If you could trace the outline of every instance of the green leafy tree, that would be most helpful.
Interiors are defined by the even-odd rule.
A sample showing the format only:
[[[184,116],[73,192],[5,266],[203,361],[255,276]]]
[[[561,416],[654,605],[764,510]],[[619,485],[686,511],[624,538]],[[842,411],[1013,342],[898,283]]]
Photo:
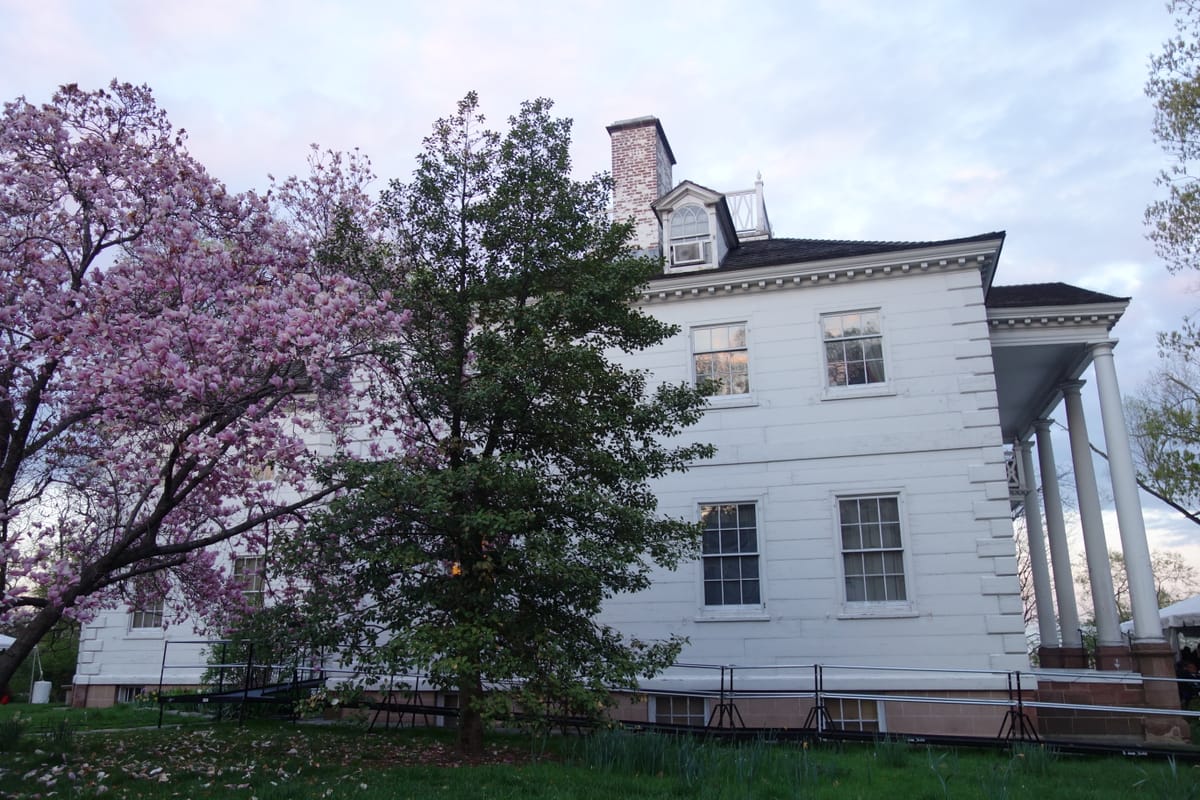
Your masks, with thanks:
[[[1200,150],[1200,0],[1172,0],[1167,7],[1175,17],[1175,35],[1164,44],[1161,52],[1152,58],[1146,92],[1155,105],[1154,135],[1170,158],[1170,165],[1159,174],[1158,182],[1167,195],[1149,206],[1145,214],[1150,239],[1171,272],[1200,268],[1200,184],[1195,173]],[[1196,459],[1200,440],[1200,394],[1195,356],[1200,345],[1200,330],[1189,320],[1180,330],[1159,335],[1161,367],[1137,395],[1127,400],[1127,415],[1141,486],[1195,522],[1200,523],[1200,462]]]
[[[1160,173],[1158,181],[1168,196],[1148,206],[1146,216],[1150,238],[1171,271],[1200,268],[1200,186],[1197,182],[1196,164],[1200,154],[1200,0],[1171,0],[1167,7],[1175,16],[1176,35],[1164,43],[1161,53],[1152,57],[1146,92],[1155,105],[1154,135],[1170,158],[1172,163]]]
[[[1196,349],[1200,343],[1192,326],[1188,325],[1184,330],[1160,337],[1164,356],[1160,369],[1136,395],[1126,400],[1126,414],[1141,487],[1166,502],[1193,522],[1200,523],[1200,390],[1200,376],[1194,363]]]
[[[282,560],[311,589],[304,605],[319,642],[339,647],[357,664],[381,670],[419,669],[436,686],[459,694],[459,747],[468,754],[481,752],[485,723],[515,710],[536,716],[600,714],[610,701],[609,690],[664,669],[678,654],[682,641],[633,642],[595,619],[606,597],[647,588],[654,566],[671,568],[696,553],[697,526],[659,515],[649,482],[712,454],[712,448],[675,438],[701,414],[705,399],[690,385],[653,385],[646,374],[620,367],[618,354],[652,348],[677,331],[636,308],[637,290],[661,267],[628,251],[629,224],[608,220],[609,180],[571,178],[570,120],[552,118],[546,99],[524,103],[504,134],[486,130],[473,93],[426,138],[412,182],[392,182],[382,206],[390,234],[385,247],[342,224],[327,247],[413,316],[392,352],[394,368],[370,375],[379,401],[425,441],[415,455],[343,464],[342,474],[353,486]]]

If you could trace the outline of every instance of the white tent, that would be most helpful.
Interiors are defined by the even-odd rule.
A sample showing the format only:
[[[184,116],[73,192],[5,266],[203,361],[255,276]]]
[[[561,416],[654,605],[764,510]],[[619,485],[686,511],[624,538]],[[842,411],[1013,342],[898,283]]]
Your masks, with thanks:
[[[1163,629],[1195,629],[1200,633],[1200,594],[1177,602],[1160,609],[1159,614]],[[1121,624],[1121,630],[1128,633],[1132,631],[1133,623],[1131,619]]]
[[[16,641],[13,637],[2,634],[0,634],[0,649],[6,649]]]
[[[1183,635],[1192,638],[1200,638],[1200,594],[1177,602],[1160,609],[1159,614],[1165,637],[1175,652],[1179,650],[1179,636]],[[1133,624],[1131,619],[1121,624],[1121,631],[1127,635],[1132,634]]]
[[[1200,594],[1177,602],[1161,609],[1159,613],[1164,629],[1200,629]]]

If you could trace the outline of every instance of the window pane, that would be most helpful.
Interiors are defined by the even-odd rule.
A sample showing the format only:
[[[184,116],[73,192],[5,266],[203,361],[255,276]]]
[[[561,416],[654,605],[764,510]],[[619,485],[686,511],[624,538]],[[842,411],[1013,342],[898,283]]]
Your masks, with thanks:
[[[705,605],[722,605],[723,601],[721,593],[721,583],[718,581],[706,581],[704,585],[705,591]]]
[[[860,385],[866,383],[866,375],[864,365],[857,363],[848,363],[846,366],[846,385]]]
[[[672,214],[670,225],[672,239],[677,239],[705,235],[708,231],[708,220],[707,213],[702,207],[690,205],[677,210]]]
[[[880,528],[876,525],[866,525],[863,529],[863,548],[878,548],[882,546]]]
[[[707,352],[713,349],[711,342],[711,329],[707,328],[699,328],[693,330],[693,340],[694,346],[693,348],[695,352]]]
[[[737,557],[722,558],[721,578],[728,580],[735,580],[741,578],[740,561]]]
[[[859,522],[858,505],[857,501],[851,500],[841,500],[839,503],[839,514],[843,524]]]
[[[842,546],[844,550],[854,550],[861,549],[862,545],[860,530],[858,526],[842,526]]]
[[[761,602],[759,588],[759,582],[756,580],[748,580],[743,582],[743,591],[742,602],[749,604],[756,604]]]
[[[882,536],[881,547],[897,548],[901,547],[901,539],[899,523],[887,523],[882,526]]]
[[[740,526],[750,528],[756,526],[756,505],[752,504],[743,504],[738,507],[738,518]]]
[[[879,498],[875,501],[879,510],[880,519],[887,522],[899,522],[899,510],[898,499],[893,497],[885,497]]]
[[[719,524],[722,529],[737,527],[738,521],[738,506],[728,504],[720,506],[720,511]]]
[[[887,599],[884,582],[884,578],[880,576],[868,576],[866,579],[866,595],[869,600],[879,602]]]
[[[745,579],[757,579],[759,576],[759,570],[758,559],[756,556],[740,557],[740,568],[741,576]]]
[[[843,337],[841,318],[837,316],[822,317],[823,338],[828,339],[834,339]]]
[[[859,316],[862,334],[878,334],[880,331],[879,312],[865,312]]]
[[[848,577],[846,581],[846,594],[848,602],[862,602],[866,600],[865,589],[865,582],[862,578],[852,577]]]
[[[720,578],[721,559],[717,558],[707,558],[703,560],[703,576],[705,580],[712,580]]]
[[[876,523],[880,521],[879,509],[878,502],[872,498],[869,498],[859,501],[859,505],[861,516],[861,520],[865,523]]]
[[[738,535],[736,530],[722,530],[720,533],[720,552],[725,553],[730,553],[737,552]]]
[[[710,349],[717,350],[728,350],[730,347],[730,339],[727,327],[710,328],[712,345]]]
[[[739,546],[738,551],[745,553],[751,553],[757,551],[755,530],[751,529],[744,529],[739,532],[738,541]]]
[[[743,602],[740,581],[734,580],[727,580],[722,582],[723,592],[726,604],[740,604]]]
[[[867,381],[873,383],[883,382],[885,379],[883,361],[868,361],[865,365]]]

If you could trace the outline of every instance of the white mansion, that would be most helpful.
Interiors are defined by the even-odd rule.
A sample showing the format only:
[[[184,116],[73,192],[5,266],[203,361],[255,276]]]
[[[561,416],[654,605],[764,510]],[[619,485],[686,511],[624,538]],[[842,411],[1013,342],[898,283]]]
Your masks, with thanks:
[[[1156,598],[1115,373],[1111,333],[1129,300],[1058,283],[1012,286],[993,285],[1005,234],[994,232],[941,241],[892,242],[773,238],[760,183],[750,191],[723,193],[671,177],[675,159],[658,119],[646,116],[610,125],[616,214],[636,220],[637,248],[663,257],[664,273],[645,286],[640,303],[647,312],[680,327],[678,336],[625,362],[664,381],[709,380],[717,390],[702,421],[686,435],[717,445],[716,457],[656,483],[661,513],[704,521],[703,556],[657,578],[651,590],[609,602],[602,619],[631,636],[651,640],[673,632],[689,638],[680,665],[642,688],[651,700],[620,706],[625,718],[693,722],[712,713],[718,673],[701,665],[738,665],[740,690],[769,692],[812,685],[813,675],[797,665],[855,665],[859,677],[842,684],[864,691],[999,696],[985,673],[1029,670],[1011,518],[1017,501],[1027,517],[1043,668],[1084,666],[1048,418],[1065,401],[1081,518],[1097,603],[1099,667],[1163,675],[1171,660],[1158,623]],[[113,611],[85,626],[74,702],[98,705],[159,680],[164,640],[192,635],[143,612]],[[1132,646],[1118,632],[1079,378],[1092,367],[1111,472],[1136,624]],[[919,726],[916,707],[859,700],[830,706],[835,720],[877,728]],[[801,725],[811,700],[751,699],[740,705],[748,723]],[[994,730],[997,717],[964,712],[950,729]],[[930,668],[962,670],[949,678],[915,671]],[[235,554],[248,574],[257,554]],[[174,675],[171,684],[198,680],[198,675]]]

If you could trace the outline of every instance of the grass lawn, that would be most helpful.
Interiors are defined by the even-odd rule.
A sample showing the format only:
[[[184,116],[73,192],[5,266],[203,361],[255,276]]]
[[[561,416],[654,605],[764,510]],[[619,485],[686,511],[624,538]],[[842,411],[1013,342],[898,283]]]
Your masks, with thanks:
[[[266,800],[301,798],[605,798],[904,798],[908,800],[960,798],[1200,798],[1200,766],[1134,759],[1065,756],[1034,747],[1018,747],[1014,752],[957,750],[884,742],[863,745],[729,744],[620,732],[552,739],[545,749],[527,737],[497,735],[490,740],[487,756],[477,763],[459,759],[446,732],[432,730],[368,731],[350,724],[314,725],[256,721],[239,728],[234,722],[172,729],[81,730],[69,726],[28,730],[11,741],[13,710],[26,714],[30,707],[0,707],[0,798],[240,798]],[[155,721],[157,715],[126,708],[115,712],[138,724]],[[82,712],[58,710],[61,721]]]

